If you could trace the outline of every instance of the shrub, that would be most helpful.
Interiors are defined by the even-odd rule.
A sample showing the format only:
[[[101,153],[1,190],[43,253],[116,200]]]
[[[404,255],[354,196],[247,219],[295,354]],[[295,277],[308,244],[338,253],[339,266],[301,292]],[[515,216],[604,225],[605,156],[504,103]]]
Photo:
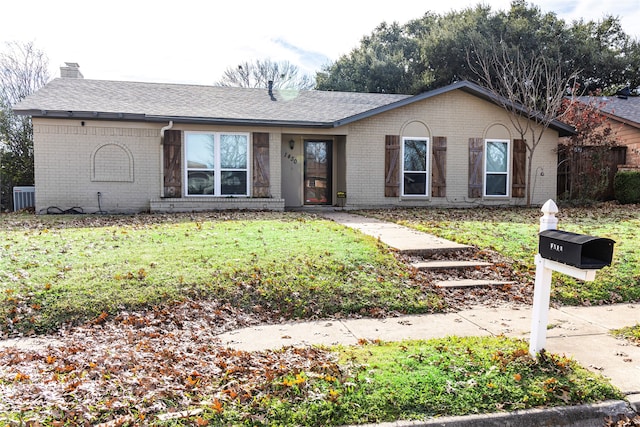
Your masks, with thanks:
[[[621,171],[616,173],[614,180],[614,191],[615,197],[621,204],[640,203],[640,172],[632,171]]]

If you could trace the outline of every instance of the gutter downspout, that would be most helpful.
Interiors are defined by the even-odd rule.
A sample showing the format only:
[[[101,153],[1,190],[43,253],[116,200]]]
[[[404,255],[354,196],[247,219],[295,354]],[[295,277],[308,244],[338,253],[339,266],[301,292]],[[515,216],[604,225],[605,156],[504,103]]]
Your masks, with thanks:
[[[160,160],[160,186],[161,190],[160,194],[161,198],[165,198],[164,189],[164,148],[163,150],[164,144],[164,139],[165,131],[169,130],[173,128],[173,122],[171,119],[168,124],[160,129]]]

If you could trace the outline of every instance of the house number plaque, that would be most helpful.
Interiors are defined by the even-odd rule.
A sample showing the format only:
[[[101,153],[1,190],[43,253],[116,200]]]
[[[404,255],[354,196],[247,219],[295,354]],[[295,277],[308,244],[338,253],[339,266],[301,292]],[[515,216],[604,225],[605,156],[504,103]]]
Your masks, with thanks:
[[[297,158],[294,156],[287,152],[286,151],[283,155],[283,157],[289,159],[293,164],[297,164]]]

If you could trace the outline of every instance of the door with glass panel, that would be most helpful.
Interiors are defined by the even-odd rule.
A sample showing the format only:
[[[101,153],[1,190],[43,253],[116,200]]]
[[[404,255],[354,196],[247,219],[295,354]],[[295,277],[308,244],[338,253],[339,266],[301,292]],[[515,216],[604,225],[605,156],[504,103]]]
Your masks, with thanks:
[[[304,202],[307,205],[330,205],[332,202],[331,193],[331,165],[332,141],[322,141],[306,140],[304,143]]]

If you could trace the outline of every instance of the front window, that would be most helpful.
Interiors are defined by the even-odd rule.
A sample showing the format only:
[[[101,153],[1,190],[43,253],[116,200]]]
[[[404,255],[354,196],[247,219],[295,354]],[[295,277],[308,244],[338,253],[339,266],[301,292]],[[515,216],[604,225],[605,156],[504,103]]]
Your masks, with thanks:
[[[210,196],[223,196],[248,195],[248,168],[249,134],[221,133],[185,133],[187,195]]]
[[[509,141],[505,140],[487,140],[485,144],[485,179],[484,196],[508,196],[509,180]]]
[[[428,182],[428,169],[429,165],[428,158],[428,138],[408,138],[403,138],[402,151],[403,164],[402,175],[402,194],[406,196],[427,196]]]

